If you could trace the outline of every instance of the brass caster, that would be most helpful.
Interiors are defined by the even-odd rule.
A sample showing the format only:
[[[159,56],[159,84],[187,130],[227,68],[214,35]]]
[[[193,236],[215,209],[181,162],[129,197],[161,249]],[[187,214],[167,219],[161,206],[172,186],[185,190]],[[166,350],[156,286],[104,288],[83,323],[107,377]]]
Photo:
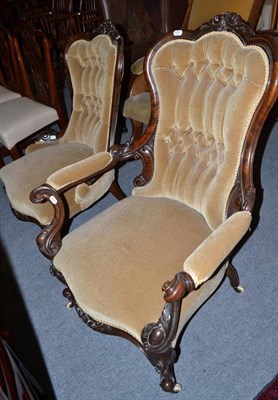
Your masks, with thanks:
[[[68,309],[74,308],[73,307],[73,303],[72,302],[68,302],[66,306],[67,308]]]
[[[176,383],[173,389],[173,392],[176,393],[180,392],[182,389],[182,385],[178,383]]]
[[[244,286],[240,284],[241,285],[238,285],[235,289],[236,292],[240,293],[244,293],[245,291],[245,290]]]

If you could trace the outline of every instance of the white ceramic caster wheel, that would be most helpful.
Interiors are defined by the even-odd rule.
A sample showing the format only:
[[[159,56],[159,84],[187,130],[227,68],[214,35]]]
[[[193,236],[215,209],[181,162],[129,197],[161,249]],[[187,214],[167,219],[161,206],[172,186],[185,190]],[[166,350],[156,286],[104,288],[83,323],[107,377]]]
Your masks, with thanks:
[[[66,306],[68,308],[66,309],[70,309],[74,307],[73,306],[72,302],[68,302]]]
[[[178,383],[176,383],[174,387],[173,391],[176,393],[180,392],[182,389],[182,385]]]
[[[245,291],[245,289],[243,285],[240,285],[236,287],[238,288],[234,289],[239,293],[244,293]]]

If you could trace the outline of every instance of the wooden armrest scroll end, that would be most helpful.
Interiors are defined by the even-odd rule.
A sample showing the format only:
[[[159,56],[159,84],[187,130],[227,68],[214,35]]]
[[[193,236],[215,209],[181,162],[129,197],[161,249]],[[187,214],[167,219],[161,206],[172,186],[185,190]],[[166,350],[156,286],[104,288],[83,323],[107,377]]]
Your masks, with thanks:
[[[181,300],[185,295],[189,293],[195,289],[195,285],[193,280],[189,274],[184,272],[180,272],[175,275],[175,276],[172,281],[168,281],[163,285],[162,289],[165,293],[164,296],[164,300],[168,303],[169,303]]]
[[[36,241],[40,251],[46,258],[53,259],[60,249],[62,244],[61,235],[61,231],[65,217],[65,208],[62,199],[59,195],[50,185],[45,184],[33,190],[30,194],[30,200],[36,204],[45,203],[46,201],[50,201],[54,209],[54,217],[50,224],[43,227],[40,233],[37,237]]]

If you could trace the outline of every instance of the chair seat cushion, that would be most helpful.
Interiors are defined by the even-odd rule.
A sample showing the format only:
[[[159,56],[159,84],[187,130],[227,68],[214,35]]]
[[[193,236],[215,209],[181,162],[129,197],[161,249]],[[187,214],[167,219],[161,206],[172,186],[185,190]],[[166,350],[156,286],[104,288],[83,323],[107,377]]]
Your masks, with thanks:
[[[150,95],[148,92],[144,92],[130,97],[125,101],[123,110],[123,114],[125,118],[128,118],[133,119],[142,123],[147,124],[149,123],[151,112],[151,104]]]
[[[19,97],[19,98],[5,102],[0,105],[0,119],[1,123],[0,128],[0,142],[10,150],[16,144],[41,129],[58,120],[58,115],[55,109],[35,101],[26,97]]]
[[[50,203],[38,204],[32,203],[29,197],[31,191],[46,182],[48,176],[60,169],[90,156],[93,154],[93,150],[86,145],[74,143],[56,144],[53,142],[49,144],[47,142],[43,148],[32,152],[17,160],[8,164],[0,170],[0,177],[5,185],[5,189],[9,198],[12,208],[23,215],[34,218],[42,225],[46,225],[53,219],[53,209]],[[66,195],[68,201],[72,205],[71,214],[75,214],[80,211],[79,207],[74,201],[74,190],[70,190]]]
[[[173,278],[176,273],[182,271],[184,261],[194,250],[211,232],[203,217],[197,212],[178,201],[164,198],[137,196],[132,196],[117,203],[97,216],[73,231],[64,238],[62,247],[54,259],[53,265],[62,273],[78,304],[83,311],[99,322],[109,324],[129,333],[140,341],[141,330],[146,324],[157,321],[160,316],[164,303],[161,289],[165,281]]]
[[[18,98],[22,96],[19,93],[12,91],[8,89],[3,86],[0,85],[0,103],[2,103]]]

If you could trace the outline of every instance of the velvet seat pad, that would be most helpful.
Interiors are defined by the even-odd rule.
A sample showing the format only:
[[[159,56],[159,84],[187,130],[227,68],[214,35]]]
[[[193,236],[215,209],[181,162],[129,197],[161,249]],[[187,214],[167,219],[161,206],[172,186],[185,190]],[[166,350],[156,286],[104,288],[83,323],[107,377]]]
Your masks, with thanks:
[[[5,102],[0,105],[0,119],[1,123],[0,128],[0,142],[10,150],[16,144],[34,133],[58,120],[58,116],[57,111],[53,108],[37,102],[26,97],[19,97],[19,98]]]
[[[147,124],[149,123],[151,112],[151,104],[150,93],[146,92],[141,92],[143,93],[140,93],[130,97],[125,101],[123,111],[123,115],[125,118],[129,118],[142,123]]]
[[[7,165],[0,170],[0,177],[3,182],[12,207],[21,214],[34,218],[39,221],[41,225],[47,225],[52,219],[54,214],[51,203],[37,204],[32,203],[29,197],[31,191],[46,182],[49,175],[64,167],[86,158],[93,154],[93,150],[88,146],[82,144],[72,143],[56,144],[46,145],[42,149],[34,151]],[[73,215],[80,211],[79,205],[74,202],[74,193],[75,189],[67,192],[66,196],[67,200],[71,206],[71,214]]]
[[[21,95],[19,93],[12,91],[8,89],[3,86],[0,85],[0,103],[3,103],[7,101],[13,100],[13,99],[21,97]]]
[[[65,237],[61,249],[54,259],[53,264],[64,276],[78,304],[85,312],[98,321],[117,327],[133,335],[136,339],[140,340],[141,331],[146,324],[158,321],[164,305],[162,286],[166,281],[173,278],[176,273],[182,271],[184,261],[187,257],[211,232],[203,217],[197,212],[175,200],[154,197],[132,196],[114,205],[72,232]]]

